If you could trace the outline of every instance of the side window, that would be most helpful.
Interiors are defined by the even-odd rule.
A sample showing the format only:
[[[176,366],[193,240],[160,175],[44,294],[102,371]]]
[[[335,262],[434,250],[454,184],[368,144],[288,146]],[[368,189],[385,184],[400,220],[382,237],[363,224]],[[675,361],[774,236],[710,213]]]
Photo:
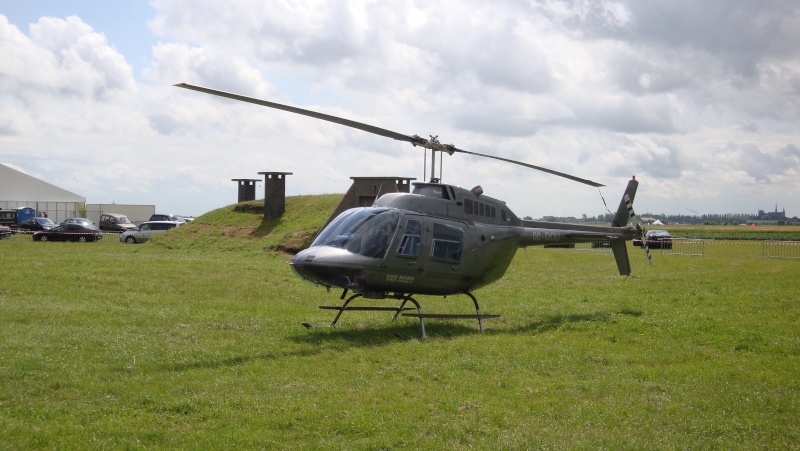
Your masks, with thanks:
[[[165,224],[153,224],[153,230],[167,230],[167,225]]]
[[[145,223],[140,226],[140,231],[147,231],[151,230],[151,224],[149,224]]]
[[[460,260],[464,237],[464,230],[458,227],[444,224],[436,223],[433,228],[433,244],[431,254],[432,258],[451,261],[458,261]]]
[[[398,255],[409,257],[418,257],[420,249],[422,225],[421,221],[416,219],[408,219],[405,224],[403,236],[397,251]]]

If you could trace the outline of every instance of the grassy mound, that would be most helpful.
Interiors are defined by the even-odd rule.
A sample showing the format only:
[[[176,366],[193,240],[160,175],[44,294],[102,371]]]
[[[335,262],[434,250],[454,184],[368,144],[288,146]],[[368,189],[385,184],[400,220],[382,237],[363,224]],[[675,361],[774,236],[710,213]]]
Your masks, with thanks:
[[[230,205],[204,214],[188,224],[151,238],[149,248],[154,249],[221,251],[266,251],[295,253],[308,246],[319,229],[324,223],[342,198],[341,193],[309,196],[292,196],[286,198],[286,212],[281,218],[268,220],[263,218],[263,199]]]

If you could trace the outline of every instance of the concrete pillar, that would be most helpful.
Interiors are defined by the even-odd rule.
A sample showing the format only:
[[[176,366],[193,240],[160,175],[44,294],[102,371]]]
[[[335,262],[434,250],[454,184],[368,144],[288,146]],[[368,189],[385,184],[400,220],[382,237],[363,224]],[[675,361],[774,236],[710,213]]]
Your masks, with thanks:
[[[238,193],[237,202],[242,202],[254,200],[256,199],[256,182],[260,182],[260,179],[232,179],[232,181],[238,182]]]
[[[290,172],[260,172],[258,173],[265,176],[265,184],[264,215],[265,219],[275,219],[281,217],[285,211],[285,176],[294,174]]]

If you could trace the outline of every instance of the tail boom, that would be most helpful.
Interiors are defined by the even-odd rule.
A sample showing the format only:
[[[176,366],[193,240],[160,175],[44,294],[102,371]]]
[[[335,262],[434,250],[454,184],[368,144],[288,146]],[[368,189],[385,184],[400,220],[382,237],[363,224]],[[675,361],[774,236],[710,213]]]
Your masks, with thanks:
[[[522,221],[522,231],[520,235],[520,247],[543,245],[571,244],[593,242],[609,242],[618,267],[619,273],[626,276],[630,275],[631,271],[627,250],[626,241],[632,240],[636,235],[637,229],[627,225],[632,214],[632,203],[638,187],[638,182],[634,178],[629,181],[611,225],[607,227],[525,220]]]

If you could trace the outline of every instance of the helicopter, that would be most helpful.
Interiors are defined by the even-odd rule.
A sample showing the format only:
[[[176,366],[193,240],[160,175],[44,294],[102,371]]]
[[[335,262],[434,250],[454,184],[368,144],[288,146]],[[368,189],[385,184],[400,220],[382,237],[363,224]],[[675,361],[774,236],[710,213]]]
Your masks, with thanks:
[[[304,281],[330,289],[341,289],[340,304],[318,307],[338,311],[331,323],[324,327],[335,327],[344,311],[394,311],[393,320],[400,315],[419,318],[422,339],[426,337],[424,318],[477,319],[480,332],[484,332],[483,319],[496,318],[500,315],[483,314],[473,292],[502,278],[519,248],[531,246],[607,242],[613,253],[620,275],[629,276],[631,272],[626,242],[645,234],[632,208],[638,185],[635,176],[629,181],[610,226],[581,225],[519,219],[503,201],[484,195],[480,185],[468,189],[443,183],[435,177],[436,155],[463,153],[512,163],[596,187],[605,185],[568,174],[510,159],[467,151],[450,144],[442,144],[435,135],[427,139],[415,135],[411,136],[340,117],[200,86],[182,83],[174,86],[294,113],[346,126],[412,144],[431,151],[431,179],[427,182],[415,182],[410,193],[400,192],[386,193],[377,198],[371,207],[352,208],[341,213],[319,232],[309,247],[296,254],[290,261],[291,269]],[[414,295],[450,296],[464,294],[472,300],[476,313],[462,314],[425,313]],[[400,303],[391,305],[354,305],[353,301],[388,300]],[[321,327],[302,322],[306,328]]]

